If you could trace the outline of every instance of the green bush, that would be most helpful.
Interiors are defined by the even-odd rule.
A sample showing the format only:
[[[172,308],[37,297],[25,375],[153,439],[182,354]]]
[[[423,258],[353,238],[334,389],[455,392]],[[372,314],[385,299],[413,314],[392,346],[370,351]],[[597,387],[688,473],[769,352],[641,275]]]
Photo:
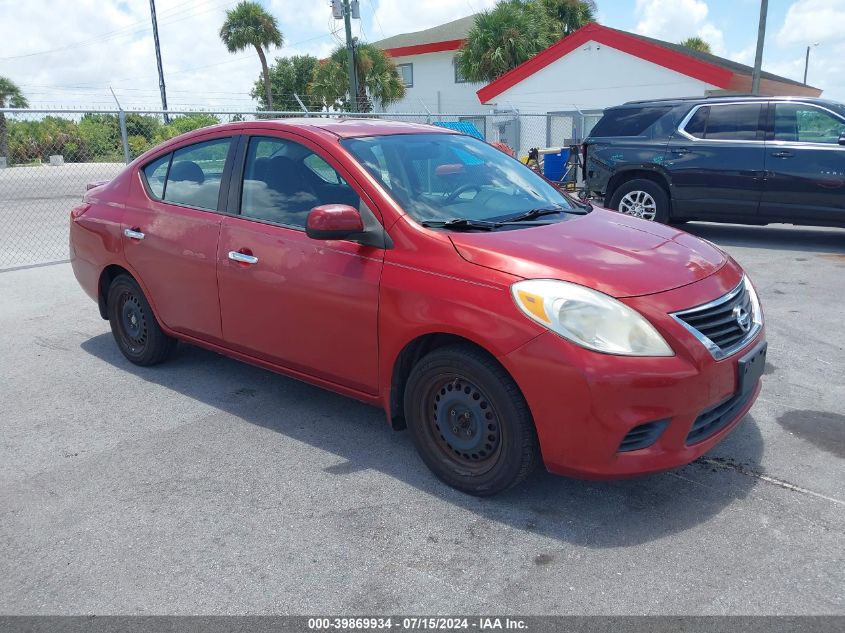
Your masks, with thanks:
[[[9,139],[10,164],[27,163],[40,160],[46,162],[51,154],[62,154],[66,162],[123,162],[123,150],[118,116],[111,114],[85,114],[78,121],[51,116],[35,121],[7,120]],[[133,113],[126,113],[126,124],[130,154],[135,157],[160,143],[192,130],[219,123],[218,117],[202,113],[172,117],[167,126],[156,116]]]

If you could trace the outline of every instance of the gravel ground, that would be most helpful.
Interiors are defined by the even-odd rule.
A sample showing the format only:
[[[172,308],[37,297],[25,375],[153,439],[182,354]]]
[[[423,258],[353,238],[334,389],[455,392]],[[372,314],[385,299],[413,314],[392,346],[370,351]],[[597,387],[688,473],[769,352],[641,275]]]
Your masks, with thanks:
[[[408,434],[391,432],[379,410],[184,344],[171,363],[150,370],[132,366],[118,353],[107,327],[65,263],[0,273],[0,354],[4,369],[0,400],[0,614],[302,614],[306,613],[733,614],[845,614],[845,332],[845,231],[693,224],[688,229],[727,248],[748,270],[759,287],[766,312],[770,346],[764,391],[748,417],[709,456],[679,471],[621,482],[584,482],[537,473],[522,486],[494,499],[473,499],[439,484],[415,455]]]

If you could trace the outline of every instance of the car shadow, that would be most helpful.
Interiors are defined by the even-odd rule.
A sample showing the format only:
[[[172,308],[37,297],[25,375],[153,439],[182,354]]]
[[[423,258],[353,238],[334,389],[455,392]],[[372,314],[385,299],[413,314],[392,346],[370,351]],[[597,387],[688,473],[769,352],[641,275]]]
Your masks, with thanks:
[[[345,461],[324,470],[341,478],[371,468],[492,521],[566,542],[594,548],[626,547],[654,540],[695,527],[723,511],[736,500],[746,497],[760,480],[742,474],[742,467],[753,472],[760,464],[764,443],[753,417],[748,416],[713,452],[728,463],[742,464],[740,470],[717,466],[709,460],[701,460],[677,471],[615,482],[583,481],[554,476],[540,469],[521,485],[494,498],[477,498],[458,492],[437,480],[416,455],[409,434],[391,431],[381,410],[335,394],[183,343],[172,360],[152,369],[131,365],[118,351],[110,333],[104,333],[81,343],[82,350],[120,370],[232,414],[234,425],[242,421],[261,426],[340,457]]]
[[[845,230],[834,228],[815,228],[786,225],[762,226],[690,222],[677,227],[685,231],[723,246],[749,247],[782,250],[796,250],[806,252],[830,253],[836,255],[845,254]]]

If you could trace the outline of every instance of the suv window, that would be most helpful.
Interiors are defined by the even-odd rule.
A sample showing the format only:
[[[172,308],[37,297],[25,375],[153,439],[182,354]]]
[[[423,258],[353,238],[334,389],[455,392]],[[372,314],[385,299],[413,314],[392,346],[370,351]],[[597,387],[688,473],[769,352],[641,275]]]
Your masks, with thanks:
[[[845,122],[818,108],[809,105],[790,103],[775,103],[774,139],[778,141],[808,142],[819,143],[838,144],[839,137],[845,132]]]
[[[164,201],[215,211],[218,207],[218,197],[225,163],[231,141],[228,137],[196,144],[181,148],[174,152],[163,194]]]
[[[735,104],[700,107],[683,128],[686,133],[698,138],[714,140],[758,140],[758,134],[762,104],[758,103],[750,104]]]
[[[164,196],[165,181],[170,161],[171,155],[169,153],[147,164],[143,169],[143,176],[154,198],[160,199]]]
[[[307,215],[315,206],[338,203],[360,208],[361,199],[349,185],[328,162],[305,146],[289,140],[269,137],[252,137],[249,143],[246,159],[242,191],[241,215],[251,218],[299,228],[305,228]]]
[[[640,136],[661,117],[671,110],[671,106],[652,106],[639,108],[621,108],[608,110],[597,124],[592,129],[590,137]]]

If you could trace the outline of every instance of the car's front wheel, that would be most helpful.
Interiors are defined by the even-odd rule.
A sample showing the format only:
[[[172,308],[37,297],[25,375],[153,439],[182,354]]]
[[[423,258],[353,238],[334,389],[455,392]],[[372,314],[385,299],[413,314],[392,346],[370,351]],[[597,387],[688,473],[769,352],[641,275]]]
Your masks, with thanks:
[[[107,312],[112,332],[119,349],[128,360],[137,365],[148,366],[161,363],[171,355],[176,346],[176,340],[168,336],[163,332],[154,315],[150,305],[137,282],[129,275],[119,275],[112,282],[109,288],[107,298]]]
[[[669,197],[664,189],[658,184],[650,180],[642,179],[635,179],[621,184],[612,195],[609,207],[622,213],[647,220],[662,223],[669,223],[670,215],[669,210],[670,204]]]
[[[538,442],[529,409],[519,389],[511,377],[492,357],[471,346],[460,345],[439,348],[423,357],[413,369],[406,385],[404,404],[407,424],[416,447],[426,465],[442,480],[451,486],[473,495],[486,496],[501,492],[521,482],[536,466],[538,459]]]

